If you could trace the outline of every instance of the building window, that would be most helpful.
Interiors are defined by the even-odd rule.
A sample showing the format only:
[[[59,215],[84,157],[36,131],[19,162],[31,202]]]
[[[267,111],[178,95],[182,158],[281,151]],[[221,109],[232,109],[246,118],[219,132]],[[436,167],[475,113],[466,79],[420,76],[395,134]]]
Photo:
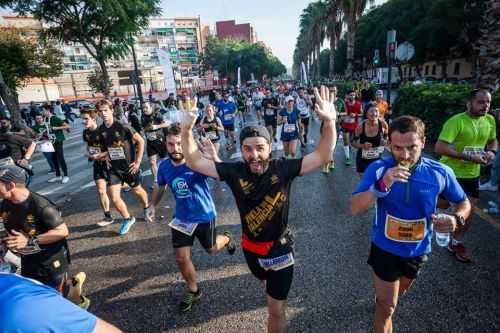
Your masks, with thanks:
[[[413,76],[412,75],[412,69],[414,68],[410,67],[409,70],[409,77]]]
[[[436,66],[435,63],[432,67],[432,75],[436,75]]]
[[[429,75],[429,65],[426,65],[425,68],[425,74],[426,76]]]
[[[459,76],[460,74],[460,64],[458,61],[456,64],[455,62],[454,69],[454,75]]]

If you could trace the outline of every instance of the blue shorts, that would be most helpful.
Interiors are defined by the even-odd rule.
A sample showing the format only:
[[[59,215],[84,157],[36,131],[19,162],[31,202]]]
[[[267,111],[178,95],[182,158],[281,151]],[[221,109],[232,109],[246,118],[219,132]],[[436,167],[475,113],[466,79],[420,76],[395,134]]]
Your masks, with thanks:
[[[281,141],[287,142],[295,140],[297,140],[299,137],[298,131],[294,131],[296,132],[288,133],[281,133]]]

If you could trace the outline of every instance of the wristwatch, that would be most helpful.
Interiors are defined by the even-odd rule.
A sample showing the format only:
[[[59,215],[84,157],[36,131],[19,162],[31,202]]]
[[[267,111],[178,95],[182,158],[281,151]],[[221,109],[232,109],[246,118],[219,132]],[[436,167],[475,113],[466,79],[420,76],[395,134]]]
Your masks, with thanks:
[[[28,244],[26,245],[31,246],[39,246],[39,241],[37,237],[35,236],[36,237],[30,237],[28,240]]]
[[[456,220],[458,226],[463,227],[465,226],[465,218],[461,215],[455,214],[451,215],[454,216]]]

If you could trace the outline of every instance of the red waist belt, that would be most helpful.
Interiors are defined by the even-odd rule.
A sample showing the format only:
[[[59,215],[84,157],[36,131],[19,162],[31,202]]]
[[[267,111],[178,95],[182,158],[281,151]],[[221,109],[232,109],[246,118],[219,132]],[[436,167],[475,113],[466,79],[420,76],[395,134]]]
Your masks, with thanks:
[[[266,256],[270,251],[274,243],[273,241],[267,242],[258,242],[249,240],[247,236],[243,233],[241,243],[242,248],[248,251],[259,255]]]

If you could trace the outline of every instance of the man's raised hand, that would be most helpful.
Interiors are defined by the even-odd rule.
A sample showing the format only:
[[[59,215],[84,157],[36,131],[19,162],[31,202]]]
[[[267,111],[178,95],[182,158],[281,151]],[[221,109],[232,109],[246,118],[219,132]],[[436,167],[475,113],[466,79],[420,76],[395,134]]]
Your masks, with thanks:
[[[335,121],[337,117],[337,114],[334,103],[336,99],[336,96],[334,92],[329,92],[328,88],[322,85],[319,90],[319,92],[317,88],[314,88],[314,94],[316,98],[315,111],[317,113],[321,120],[326,121]]]

